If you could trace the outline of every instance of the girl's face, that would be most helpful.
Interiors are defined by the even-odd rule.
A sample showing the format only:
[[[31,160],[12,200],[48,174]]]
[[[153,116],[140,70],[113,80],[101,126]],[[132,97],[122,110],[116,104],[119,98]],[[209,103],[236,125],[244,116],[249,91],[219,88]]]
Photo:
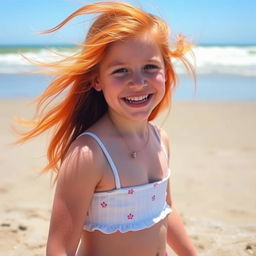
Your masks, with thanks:
[[[156,42],[152,39],[153,35],[148,34],[137,38],[113,43],[108,49],[105,56],[100,64],[98,78],[97,76],[95,88],[97,90],[102,90],[110,111],[112,115],[120,116],[127,119],[136,120],[147,120],[153,109],[159,104],[163,97],[165,92],[165,68],[163,59],[159,48]]]

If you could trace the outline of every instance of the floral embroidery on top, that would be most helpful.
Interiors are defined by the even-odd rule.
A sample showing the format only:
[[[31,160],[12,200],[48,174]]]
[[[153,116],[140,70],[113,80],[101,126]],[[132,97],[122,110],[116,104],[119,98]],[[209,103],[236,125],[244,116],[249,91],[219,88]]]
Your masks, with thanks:
[[[131,213],[128,213],[130,214],[126,217],[130,220],[133,219],[134,215]]]
[[[102,208],[106,208],[107,207],[107,203],[103,201],[101,204]]]
[[[133,189],[129,189],[128,192],[128,194],[134,194],[135,191]]]
[[[156,197],[154,194],[152,197],[152,201],[155,201]]]

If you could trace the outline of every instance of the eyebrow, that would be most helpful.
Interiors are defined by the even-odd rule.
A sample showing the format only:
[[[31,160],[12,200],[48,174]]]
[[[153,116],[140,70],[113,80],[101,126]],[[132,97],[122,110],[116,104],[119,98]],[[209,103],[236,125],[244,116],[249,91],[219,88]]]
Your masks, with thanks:
[[[110,63],[109,64],[107,67],[108,68],[110,68],[114,66],[121,66],[126,64],[126,63],[118,61],[114,61]]]
[[[109,68],[116,66],[122,66],[127,64],[127,63],[116,60],[112,61],[114,62],[108,63],[110,64],[106,67]],[[161,65],[161,62],[159,60],[153,59],[149,59],[145,60],[145,62],[149,62],[156,63],[159,65]]]

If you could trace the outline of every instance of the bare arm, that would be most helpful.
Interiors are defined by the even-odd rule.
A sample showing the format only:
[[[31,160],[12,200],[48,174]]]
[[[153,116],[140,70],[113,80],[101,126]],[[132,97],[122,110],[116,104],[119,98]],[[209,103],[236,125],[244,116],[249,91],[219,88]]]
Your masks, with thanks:
[[[167,227],[167,242],[170,247],[180,256],[198,256],[198,255],[197,251],[189,237],[186,231],[182,220],[177,210],[173,204],[171,196],[171,192],[170,181],[168,182],[167,193],[167,203],[171,206],[173,211],[172,212],[168,217],[167,222],[168,220]],[[169,142],[168,137],[165,132],[161,129],[161,137],[167,149],[168,155],[168,159],[170,155],[169,150]]]
[[[86,136],[86,138],[80,138],[72,144],[59,172],[53,205],[52,213],[46,252],[46,256],[70,256],[75,254],[81,235],[88,208],[96,186],[101,177],[100,168],[96,167],[99,160],[95,162],[95,158],[99,159],[97,155],[97,150],[94,141]]]
[[[182,220],[177,210],[173,205],[171,201],[169,196],[168,195],[169,199],[167,201],[169,205],[171,205],[173,211],[172,212],[168,217],[167,236],[167,242],[170,247],[180,256],[196,256],[198,255],[196,249],[192,243],[186,231]],[[168,193],[170,196],[170,191]]]

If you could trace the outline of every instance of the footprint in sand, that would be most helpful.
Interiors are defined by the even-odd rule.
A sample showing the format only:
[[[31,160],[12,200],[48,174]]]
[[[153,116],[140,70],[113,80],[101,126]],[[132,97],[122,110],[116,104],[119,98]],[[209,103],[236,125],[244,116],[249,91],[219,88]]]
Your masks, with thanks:
[[[24,236],[24,232],[20,232],[19,226],[18,226],[15,224],[7,222],[3,222],[0,226],[0,244],[1,252],[6,250],[9,248],[7,247],[12,248],[22,241]]]
[[[245,251],[249,254],[247,255],[251,255],[256,256],[256,243],[248,243],[245,248]]]
[[[8,222],[4,222],[0,224],[0,231],[4,232],[6,231],[14,233],[17,233],[19,231],[27,231],[28,227],[27,226],[22,224],[16,225],[17,224],[12,225],[12,224]]]

